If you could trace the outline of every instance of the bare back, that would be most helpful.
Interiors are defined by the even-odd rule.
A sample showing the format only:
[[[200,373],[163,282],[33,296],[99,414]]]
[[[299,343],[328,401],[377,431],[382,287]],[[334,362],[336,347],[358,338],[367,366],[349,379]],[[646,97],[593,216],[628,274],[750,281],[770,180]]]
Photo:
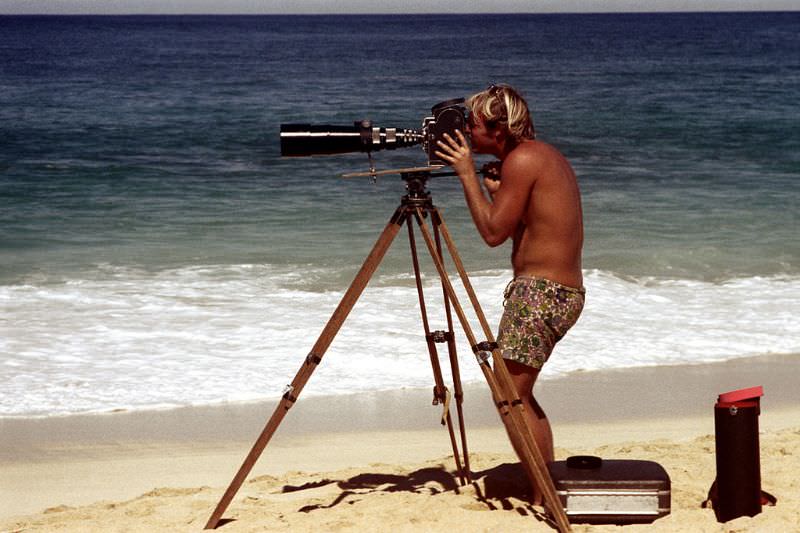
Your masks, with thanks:
[[[579,190],[575,174],[566,158],[550,145],[537,141],[526,141],[515,148],[508,158],[523,158],[529,173],[526,180],[532,180],[525,212],[513,236],[512,264],[515,276],[525,275],[543,277],[572,287],[582,287],[581,256],[583,241],[582,209]]]

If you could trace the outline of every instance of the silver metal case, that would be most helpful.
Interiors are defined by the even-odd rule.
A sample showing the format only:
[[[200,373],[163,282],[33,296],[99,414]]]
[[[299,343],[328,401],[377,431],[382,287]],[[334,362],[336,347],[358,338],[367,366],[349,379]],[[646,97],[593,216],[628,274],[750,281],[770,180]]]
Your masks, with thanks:
[[[670,513],[671,502],[670,478],[663,467],[656,462],[640,460],[605,460],[590,456],[575,456],[567,460],[550,463],[548,467],[558,495],[571,522],[628,524],[626,523],[649,523]]]

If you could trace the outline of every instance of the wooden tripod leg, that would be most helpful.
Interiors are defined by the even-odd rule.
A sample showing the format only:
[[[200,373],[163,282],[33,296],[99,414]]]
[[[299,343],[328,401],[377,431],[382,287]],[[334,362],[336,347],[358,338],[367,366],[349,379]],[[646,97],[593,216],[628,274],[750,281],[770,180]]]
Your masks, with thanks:
[[[506,425],[513,441],[520,445],[521,461],[532,482],[541,490],[560,531],[567,531],[571,530],[563,505],[557,495],[545,461],[534,440],[531,429],[524,415],[524,408],[516,393],[504,362],[497,349],[492,334],[448,230],[438,210],[434,208],[432,213],[441,230],[451,256],[483,329],[489,344],[494,347],[491,351],[494,365],[494,372],[486,372],[485,359],[481,364],[502,419]],[[433,241],[422,219],[422,212],[417,208],[417,219],[435,265],[450,297],[454,308],[470,343],[476,350],[476,355],[481,353],[466,316],[457,298],[442,261],[436,255]]]
[[[412,224],[407,220],[410,249],[423,326],[434,378],[434,405],[441,403],[444,409],[443,423],[447,426],[459,478],[462,485],[466,485],[469,475],[469,470],[462,467],[458,446],[449,409],[448,392],[444,382],[435,342],[430,330],[421,278],[420,269],[416,245]],[[462,442],[466,441],[462,437]]]
[[[450,362],[456,402],[456,407],[462,446],[465,468],[468,479],[471,483],[471,471],[463,410],[463,390],[461,380],[453,326],[453,321],[449,297],[445,287],[442,283],[443,299],[447,326],[449,334],[447,340],[448,354]],[[440,220],[437,212],[434,212],[434,216],[432,216],[432,224],[437,253],[440,261],[444,264],[443,253],[440,238],[439,226]]]
[[[397,234],[407,215],[402,207],[398,209],[379,237],[350,286],[347,290],[285,394],[224,494],[206,524],[204,529],[215,529],[231,501],[242,485],[286,414],[296,401],[300,393],[368,283]]]

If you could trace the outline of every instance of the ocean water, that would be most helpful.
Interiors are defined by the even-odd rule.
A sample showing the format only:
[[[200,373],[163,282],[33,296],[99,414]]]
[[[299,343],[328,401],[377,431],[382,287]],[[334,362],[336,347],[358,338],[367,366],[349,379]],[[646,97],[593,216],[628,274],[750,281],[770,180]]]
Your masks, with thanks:
[[[753,355],[800,352],[800,223],[800,13],[727,14],[211,17],[0,17],[0,417],[19,417],[156,408],[278,398],[289,383],[405,191],[399,177],[342,178],[340,174],[368,168],[365,154],[292,159],[279,156],[280,122],[347,124],[368,117],[378,125],[417,128],[436,102],[473,93],[494,82],[512,83],[528,97],[540,137],[561,149],[576,168],[582,190],[586,231],[584,262],[587,305],[580,321],[556,349],[542,379],[560,379],[572,371],[730,360]],[[311,395],[432,386],[406,238],[402,232],[303,392]],[[457,179],[442,177],[429,182],[492,326],[499,322],[501,294],[510,277],[509,246],[488,250],[473,229]],[[378,169],[419,165],[426,161],[420,148],[375,153]],[[431,261],[423,261],[432,329],[442,329],[440,291]],[[462,380],[482,382],[481,374],[458,327]]]

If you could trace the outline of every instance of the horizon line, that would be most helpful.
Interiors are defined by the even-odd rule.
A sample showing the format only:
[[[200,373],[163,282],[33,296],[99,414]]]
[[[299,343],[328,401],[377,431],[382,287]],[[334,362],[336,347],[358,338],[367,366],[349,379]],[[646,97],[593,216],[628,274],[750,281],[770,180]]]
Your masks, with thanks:
[[[59,13],[45,12],[7,13],[0,12],[0,16],[349,16],[353,15],[362,16],[458,16],[481,15],[615,15],[628,14],[632,15],[645,14],[720,14],[743,13],[791,13],[800,12],[800,6],[790,9],[727,9],[723,10],[691,9],[674,9],[633,11],[629,10],[599,11],[590,10],[584,11],[579,10],[571,11],[506,11],[486,12],[480,11],[455,13],[439,12],[414,12],[408,13],[386,12],[365,12],[361,11],[329,13],[324,12],[275,13],[231,12],[137,12],[103,13],[68,12]]]

